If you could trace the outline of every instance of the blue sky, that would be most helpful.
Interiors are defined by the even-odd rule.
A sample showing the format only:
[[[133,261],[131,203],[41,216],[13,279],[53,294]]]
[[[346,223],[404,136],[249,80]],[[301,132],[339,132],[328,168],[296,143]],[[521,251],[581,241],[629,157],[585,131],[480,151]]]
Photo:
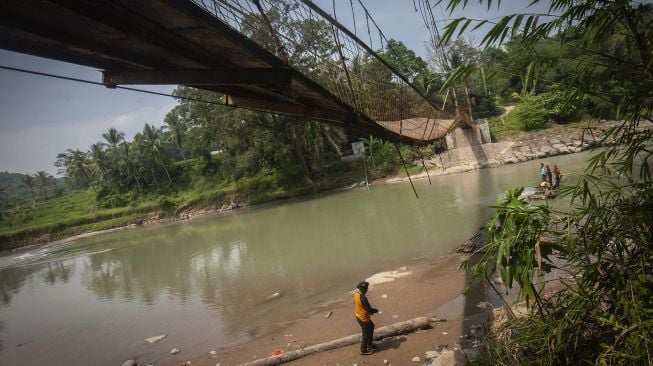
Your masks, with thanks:
[[[69,148],[86,150],[90,144],[101,140],[101,134],[112,126],[125,133],[129,139],[140,130],[145,122],[159,126],[163,124],[164,115],[177,103],[171,98],[112,89],[14,72],[0,69],[0,171],[31,173],[41,170],[57,173],[53,163],[57,154]],[[425,58],[427,54],[425,44],[428,40],[428,33],[419,14],[415,12],[412,0],[364,0],[363,2],[388,38],[394,38],[403,42],[421,56]],[[100,82],[101,72],[91,68],[0,50],[0,65],[22,68]],[[479,7],[474,0],[465,11],[449,15],[436,8],[435,16],[442,20],[464,15],[469,17],[490,19],[508,13],[523,11],[530,0],[503,0],[501,10]],[[353,28],[350,0],[336,0],[337,19],[349,28]],[[331,14],[332,10],[332,0],[316,0],[317,4]],[[363,28],[364,18],[357,17],[358,34],[368,32]],[[466,36],[466,39],[476,42],[482,37],[481,32]],[[145,88],[170,93],[174,86]],[[538,6],[534,11],[541,11],[545,6]],[[440,27],[444,26],[447,22],[439,22]]]

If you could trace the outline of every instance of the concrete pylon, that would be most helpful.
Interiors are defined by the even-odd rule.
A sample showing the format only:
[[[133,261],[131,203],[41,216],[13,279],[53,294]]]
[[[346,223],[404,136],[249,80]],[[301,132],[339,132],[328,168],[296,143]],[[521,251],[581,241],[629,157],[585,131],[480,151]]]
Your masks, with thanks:
[[[479,119],[474,121],[473,126],[462,125],[456,128],[445,136],[447,145],[447,149],[450,150],[475,146],[491,143],[491,140],[488,121],[487,119]]]

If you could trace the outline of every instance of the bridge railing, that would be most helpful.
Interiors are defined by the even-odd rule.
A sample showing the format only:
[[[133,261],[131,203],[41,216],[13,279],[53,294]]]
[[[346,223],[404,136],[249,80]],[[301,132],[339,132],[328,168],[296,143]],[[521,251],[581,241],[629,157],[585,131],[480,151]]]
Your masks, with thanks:
[[[298,70],[355,110],[389,129],[417,140],[429,141],[441,137],[455,126],[454,117],[455,113],[450,98],[448,103],[429,98],[394,66],[342,25],[336,19],[309,0],[192,0],[195,4],[276,55],[290,66]]]

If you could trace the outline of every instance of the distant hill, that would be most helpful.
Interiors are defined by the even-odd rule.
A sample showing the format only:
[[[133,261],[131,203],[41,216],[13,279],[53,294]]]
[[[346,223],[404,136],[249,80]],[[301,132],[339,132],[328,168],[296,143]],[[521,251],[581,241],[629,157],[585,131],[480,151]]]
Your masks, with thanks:
[[[17,201],[33,198],[36,194],[38,197],[38,192],[32,191],[23,183],[27,174],[4,172],[0,172],[0,207],[4,206],[10,203],[19,200]],[[49,189],[53,194],[62,193],[68,190],[65,178],[55,178],[53,186]]]

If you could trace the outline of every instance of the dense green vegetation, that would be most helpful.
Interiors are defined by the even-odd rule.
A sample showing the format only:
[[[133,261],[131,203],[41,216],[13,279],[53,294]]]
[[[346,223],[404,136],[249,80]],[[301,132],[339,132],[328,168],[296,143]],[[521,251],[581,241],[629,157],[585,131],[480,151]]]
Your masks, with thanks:
[[[485,44],[502,43],[506,34],[517,34],[524,46],[535,51],[544,45],[561,49],[563,58],[550,63],[546,60],[521,65],[525,76],[535,68],[542,75],[568,74],[560,80],[542,79],[546,86],[543,94],[527,96],[507,123],[520,124],[526,129],[540,128],[551,122],[565,123],[586,111],[600,117],[620,116],[624,122],[606,132],[600,145],[608,145],[596,153],[575,185],[564,190],[572,203],[566,210],[554,210],[547,206],[534,206],[519,198],[522,188],[511,189],[497,204],[497,209],[487,228],[489,242],[480,261],[470,267],[475,277],[488,280],[495,274],[499,274],[506,286],[518,288],[530,312],[527,317],[510,318],[487,345],[476,364],[499,365],[532,364],[537,365],[590,364],[653,365],[653,276],[653,183],[650,160],[653,153],[653,130],[639,126],[653,122],[653,55],[653,5],[627,1],[557,0],[549,3],[551,13],[555,15],[539,23],[537,14],[515,14],[499,19],[484,39]],[[466,19],[458,19],[448,26],[445,39],[461,26],[468,23]],[[546,285],[546,273],[558,272],[559,282],[555,288]],[[466,1],[450,0],[447,5],[450,10],[465,6]],[[572,73],[563,71],[570,63],[575,66]],[[481,1],[489,6],[493,1]]]
[[[0,208],[10,204],[15,201],[19,201],[37,197],[45,197],[45,195],[54,196],[59,196],[65,192],[68,188],[65,178],[55,178],[46,172],[40,171],[33,175],[16,173],[0,172]]]

